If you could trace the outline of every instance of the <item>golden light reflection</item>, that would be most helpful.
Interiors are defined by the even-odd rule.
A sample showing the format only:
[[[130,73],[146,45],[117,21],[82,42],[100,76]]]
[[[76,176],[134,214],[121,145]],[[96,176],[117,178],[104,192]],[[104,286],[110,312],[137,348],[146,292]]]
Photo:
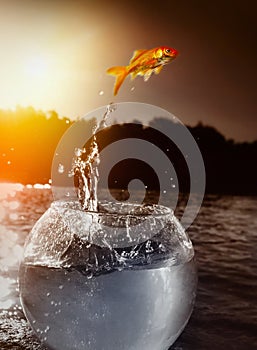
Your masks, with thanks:
[[[3,203],[3,205],[7,208],[12,209],[10,210],[14,210],[18,208],[20,204],[18,201],[11,201],[9,202],[5,200]]]
[[[0,200],[6,199],[6,198],[10,196],[10,197],[14,197],[17,191],[22,191],[24,187],[24,185],[17,183],[0,183]]]
[[[18,192],[23,190],[24,186],[20,184],[10,184],[2,183],[0,186],[0,222],[4,219],[10,210],[15,210],[20,206],[19,202],[15,200],[11,200],[16,194]],[[12,211],[9,215],[10,220],[14,220],[18,219],[18,215],[14,212],[13,214]],[[0,230],[1,234],[2,234],[3,229]]]
[[[23,251],[22,247],[19,245],[18,240],[19,238],[17,233],[11,230],[7,229],[4,225],[0,225],[0,270],[4,271],[8,271],[8,268],[14,266],[18,264],[22,257]],[[18,219],[18,215],[15,211],[20,205],[19,201],[13,199],[17,192],[24,190],[24,185],[17,183],[0,183],[0,201],[1,199],[0,208],[0,221],[6,217],[6,215],[9,215],[9,219],[14,220]]]
[[[19,218],[18,214],[14,213],[13,213],[9,214],[9,216],[10,220],[14,220],[13,221],[20,219]]]
[[[38,189],[51,189],[51,187],[50,183],[48,184],[42,184],[36,183],[38,184],[30,185],[32,184],[27,184],[26,187],[28,189],[33,189],[31,188]],[[51,182],[51,180],[48,181]]]

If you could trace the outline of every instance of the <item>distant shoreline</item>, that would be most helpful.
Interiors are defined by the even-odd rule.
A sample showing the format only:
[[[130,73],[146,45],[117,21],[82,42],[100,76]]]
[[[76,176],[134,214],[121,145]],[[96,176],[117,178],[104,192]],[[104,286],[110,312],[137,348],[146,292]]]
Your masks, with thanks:
[[[50,184],[52,163],[58,143],[69,127],[75,122],[66,117],[60,118],[55,111],[44,113],[31,108],[20,108],[13,112],[0,110],[0,183],[20,183],[25,185]],[[201,152],[206,172],[206,194],[246,195],[257,196],[257,169],[256,165],[257,153],[257,141],[251,142],[237,142],[227,139],[213,127],[199,123],[193,127],[187,126]],[[159,142],[163,149],[172,149],[171,156],[171,161],[177,174],[179,174],[179,191],[184,192],[191,190],[188,186],[190,180],[187,176],[186,161],[181,155],[176,159],[178,152],[167,144],[164,137],[160,137]],[[153,140],[156,136],[154,130],[166,130],[170,135],[179,132],[179,125],[168,119],[161,117],[156,117],[150,122],[148,130],[141,123],[137,123],[138,128],[142,127]],[[80,127],[92,129],[95,124],[94,119],[81,119],[76,122],[81,123]],[[116,167],[113,176],[118,179],[123,176],[123,171],[127,172],[129,168],[124,169]],[[148,169],[142,168],[139,173],[151,181],[148,176]],[[124,124],[119,124],[120,128],[117,132],[121,132]],[[129,138],[130,134],[124,135]],[[174,164],[178,165],[177,169]]]
[[[0,192],[1,194],[1,189],[5,186],[9,187],[11,186],[20,188],[22,190],[24,187],[28,189],[48,190],[52,190],[53,186],[48,183],[43,184],[39,183],[29,183],[25,184],[17,182],[5,181],[4,181],[0,179]],[[249,193],[237,192],[205,192],[204,196],[216,196],[234,196],[241,197],[239,196],[253,197],[257,197],[257,192]],[[179,194],[183,196],[184,195],[188,195],[189,193],[180,192]],[[65,188],[66,187],[58,186],[61,188]],[[123,190],[121,189],[115,189],[118,190]],[[151,191],[154,192],[156,191]]]

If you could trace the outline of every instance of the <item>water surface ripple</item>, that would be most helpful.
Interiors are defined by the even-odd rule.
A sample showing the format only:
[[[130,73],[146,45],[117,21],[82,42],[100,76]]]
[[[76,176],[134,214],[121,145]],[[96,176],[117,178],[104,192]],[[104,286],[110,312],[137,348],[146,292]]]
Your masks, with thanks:
[[[195,248],[199,278],[196,303],[192,316],[184,331],[170,350],[232,349],[245,350],[257,348],[256,330],[257,326],[257,305],[256,301],[257,279],[257,255],[256,251],[257,241],[257,197],[208,195],[205,199],[199,215],[188,231]],[[23,246],[26,236],[36,221],[46,210],[50,205],[53,199],[50,189],[40,189],[21,187],[13,188],[9,191],[5,184],[5,192],[1,190],[0,201],[0,349],[15,349],[44,350],[33,334],[24,316],[20,305],[17,279],[19,263],[22,256]],[[178,213],[183,210],[182,206],[178,206]]]

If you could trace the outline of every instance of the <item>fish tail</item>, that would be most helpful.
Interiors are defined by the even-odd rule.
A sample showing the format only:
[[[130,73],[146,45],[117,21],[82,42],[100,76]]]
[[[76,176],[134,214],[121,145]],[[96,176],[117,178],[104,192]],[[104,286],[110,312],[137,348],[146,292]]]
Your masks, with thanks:
[[[113,75],[117,78],[116,79],[114,86],[114,96],[117,95],[119,89],[123,82],[127,76],[128,75],[128,71],[126,66],[116,66],[108,69],[107,72],[108,74]]]

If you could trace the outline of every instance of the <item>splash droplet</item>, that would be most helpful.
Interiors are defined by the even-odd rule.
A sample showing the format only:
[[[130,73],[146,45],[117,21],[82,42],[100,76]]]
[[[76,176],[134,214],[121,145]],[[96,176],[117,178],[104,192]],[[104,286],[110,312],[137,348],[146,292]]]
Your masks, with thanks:
[[[58,173],[63,174],[65,169],[63,164],[59,163],[58,168]]]
[[[82,152],[86,152],[85,151],[79,148],[75,148],[74,155],[75,153],[75,156],[79,157],[84,153]]]

